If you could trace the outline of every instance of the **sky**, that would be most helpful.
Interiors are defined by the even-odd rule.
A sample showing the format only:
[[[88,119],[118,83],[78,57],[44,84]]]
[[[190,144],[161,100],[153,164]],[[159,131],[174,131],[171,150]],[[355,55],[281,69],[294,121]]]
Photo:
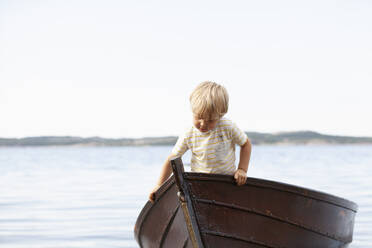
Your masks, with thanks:
[[[126,1],[116,0],[94,1],[90,0],[42,1],[2,0],[0,4],[0,138],[17,138],[29,136],[98,136],[110,138],[180,135],[191,124],[192,117],[188,99],[191,92],[202,81],[210,80],[225,85],[231,99],[227,116],[245,131],[272,132],[311,130],[327,134],[361,136],[372,136],[372,2],[367,0],[332,1],[328,0],[314,1],[235,1],[194,1]]]

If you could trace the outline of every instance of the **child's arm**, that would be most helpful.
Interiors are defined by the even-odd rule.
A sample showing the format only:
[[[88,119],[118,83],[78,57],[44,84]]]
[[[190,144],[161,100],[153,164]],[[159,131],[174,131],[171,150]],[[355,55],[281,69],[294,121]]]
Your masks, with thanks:
[[[169,177],[172,173],[172,170],[170,161],[171,159],[176,157],[180,157],[186,152],[188,148],[186,136],[185,134],[182,134],[178,139],[171,153],[167,158],[162,167],[159,179],[158,180],[157,184],[153,190],[151,192],[149,196],[149,201],[154,202],[155,200],[155,193],[159,188]]]
[[[152,202],[156,201],[155,200],[155,193],[159,188],[169,177],[172,173],[170,161],[171,157],[171,156],[172,155],[168,156],[162,167],[159,179],[158,180],[157,185],[154,187],[149,196],[149,200]]]
[[[249,139],[247,139],[247,142],[243,145],[241,146],[240,153],[240,157],[238,169],[236,171],[234,175],[234,177],[238,185],[240,186],[245,184],[247,177],[247,172],[251,154],[251,143]]]

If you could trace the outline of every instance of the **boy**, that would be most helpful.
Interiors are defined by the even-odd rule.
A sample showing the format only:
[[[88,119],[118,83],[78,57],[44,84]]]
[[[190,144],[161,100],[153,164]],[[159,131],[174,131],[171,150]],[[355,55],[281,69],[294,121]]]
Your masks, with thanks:
[[[190,96],[190,100],[193,116],[193,126],[187,130],[187,132],[178,138],[177,142],[173,149],[171,154],[166,160],[162,168],[160,177],[157,184],[150,194],[149,199],[152,203],[154,200],[154,194],[157,190],[172,173],[170,162],[171,159],[182,156],[189,148],[192,152],[191,165],[191,171],[198,172],[221,174],[233,175],[236,181],[239,186],[245,184],[247,176],[247,172],[251,151],[251,144],[246,134],[239,129],[236,125],[229,120],[222,117],[228,112],[228,95],[226,89],[222,86],[213,82],[208,81],[199,84]],[[235,168],[235,145],[237,144],[241,146],[238,169]]]

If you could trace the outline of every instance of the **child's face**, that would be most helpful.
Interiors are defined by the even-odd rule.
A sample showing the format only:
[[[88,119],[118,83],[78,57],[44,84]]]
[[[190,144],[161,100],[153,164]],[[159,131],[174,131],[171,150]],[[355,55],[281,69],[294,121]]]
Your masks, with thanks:
[[[202,117],[198,115],[194,114],[193,117],[193,123],[196,128],[202,132],[207,132],[215,128],[216,125],[219,119],[220,118],[213,118],[213,119],[205,117]]]

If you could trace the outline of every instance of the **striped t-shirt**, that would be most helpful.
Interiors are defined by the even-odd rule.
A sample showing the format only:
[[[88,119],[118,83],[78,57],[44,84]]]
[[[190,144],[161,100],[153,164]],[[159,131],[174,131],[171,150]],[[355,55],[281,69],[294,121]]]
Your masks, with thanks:
[[[176,144],[173,149],[171,157],[175,158],[182,156],[189,148],[191,151],[191,171],[195,172],[199,172],[219,174],[226,174],[231,175],[236,171],[235,162],[235,145],[237,144],[241,146],[247,142],[248,138],[246,134],[242,131],[230,120],[222,117],[217,123],[214,129],[207,132],[202,132],[193,126],[187,130],[184,134],[179,137]]]

